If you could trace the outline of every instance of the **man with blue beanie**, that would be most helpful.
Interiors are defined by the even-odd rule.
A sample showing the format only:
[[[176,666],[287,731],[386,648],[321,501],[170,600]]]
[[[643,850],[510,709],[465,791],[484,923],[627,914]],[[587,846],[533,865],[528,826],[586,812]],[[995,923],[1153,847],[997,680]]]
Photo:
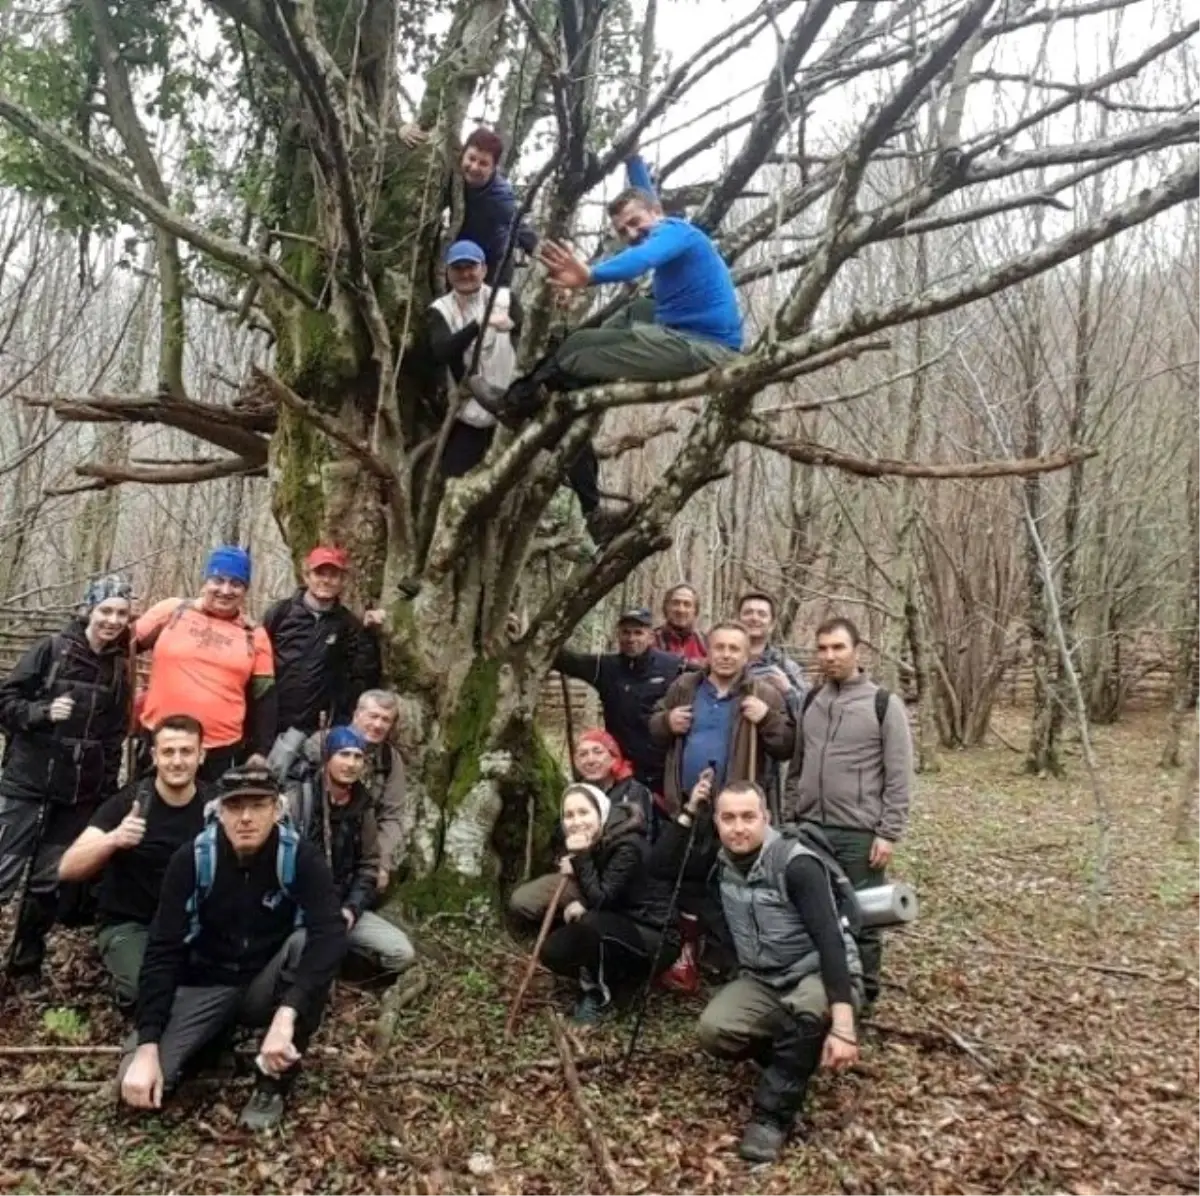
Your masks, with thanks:
[[[349,951],[369,960],[382,976],[395,977],[414,961],[414,948],[404,931],[392,922],[371,910],[377,895],[377,879],[381,862],[378,829],[372,796],[362,780],[366,764],[367,740],[356,728],[344,725],[332,728],[323,736],[319,769],[302,757],[282,786],[289,817],[302,836],[320,850],[330,866],[348,932]]]
[[[206,563],[202,590],[198,599],[168,598],[155,604],[136,621],[135,634],[139,651],[152,651],[150,678],[139,720],[147,731],[171,714],[188,713],[202,723],[205,758],[199,774],[201,781],[216,781],[227,769],[256,758],[264,761],[275,737],[277,717],[273,651],[267,632],[247,617],[244,604],[252,573],[249,553],[239,546],[224,545],[212,550]]]

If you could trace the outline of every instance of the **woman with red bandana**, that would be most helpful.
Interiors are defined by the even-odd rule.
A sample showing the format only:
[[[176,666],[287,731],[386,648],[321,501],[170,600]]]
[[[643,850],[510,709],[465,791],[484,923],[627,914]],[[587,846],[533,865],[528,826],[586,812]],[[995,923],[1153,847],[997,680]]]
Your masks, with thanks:
[[[645,821],[647,835],[653,841],[657,827],[652,797],[648,788],[634,778],[634,765],[623,756],[615,738],[603,729],[594,728],[585,731],[577,738],[573,758],[574,768],[580,780],[595,785],[604,791],[614,805],[630,805],[640,810]]]

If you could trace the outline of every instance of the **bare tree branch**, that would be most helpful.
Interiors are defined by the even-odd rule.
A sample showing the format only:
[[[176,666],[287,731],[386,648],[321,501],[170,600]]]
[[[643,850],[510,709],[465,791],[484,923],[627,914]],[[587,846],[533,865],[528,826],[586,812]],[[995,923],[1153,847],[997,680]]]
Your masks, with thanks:
[[[110,118],[125,144],[141,186],[165,209],[169,209],[170,198],[136,108],[128,74],[114,42],[106,0],[87,0],[105,78]],[[183,300],[185,285],[176,236],[161,227],[156,227],[156,245],[161,311],[161,325],[158,374],[160,388],[184,396],[183,365],[185,334]]]
[[[1057,454],[1037,458],[939,464],[880,458],[860,458],[806,440],[777,438],[757,417],[743,426],[743,439],[807,465],[831,467],[862,477],[880,478],[889,476],[943,480],[1026,476],[1060,470],[1096,454],[1096,450],[1088,448],[1069,449]]]
[[[64,135],[52,125],[0,92],[0,118],[79,170],[93,182],[105,188],[143,214],[156,226],[184,240],[219,261],[255,279],[270,289],[283,292],[310,308],[319,306],[316,297],[267,256],[255,253],[236,241],[212,232],[176,212],[133,184],[119,166],[105,161]]]
[[[385,461],[371,450],[369,444],[354,437],[334,417],[323,412],[314,405],[295,393],[291,388],[269,373],[253,366],[251,371],[254,381],[281,404],[291,409],[359,460],[369,472],[390,483],[398,485],[400,481],[394,469]]]
[[[64,422],[104,423],[127,422],[174,427],[256,464],[266,464],[269,440],[252,429],[252,421],[245,419],[233,408],[172,395],[140,394],[127,395],[61,396],[18,394],[18,400],[32,407],[48,407]]]

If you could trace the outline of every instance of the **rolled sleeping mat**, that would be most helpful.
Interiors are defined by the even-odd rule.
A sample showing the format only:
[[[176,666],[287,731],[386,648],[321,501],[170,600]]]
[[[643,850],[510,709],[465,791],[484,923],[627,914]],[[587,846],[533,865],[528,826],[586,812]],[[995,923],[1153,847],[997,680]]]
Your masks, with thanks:
[[[918,914],[918,901],[916,891],[909,885],[898,882],[859,890],[856,894],[862,915],[863,927],[877,928],[894,927],[915,921]]]

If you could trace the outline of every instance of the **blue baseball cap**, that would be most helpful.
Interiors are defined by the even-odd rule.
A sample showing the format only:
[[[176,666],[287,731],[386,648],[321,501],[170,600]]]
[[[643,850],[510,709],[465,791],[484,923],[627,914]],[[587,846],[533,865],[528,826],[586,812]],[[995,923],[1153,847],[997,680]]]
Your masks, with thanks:
[[[648,628],[653,627],[654,620],[651,611],[645,607],[637,607],[623,611],[618,620],[618,626],[631,624]]]
[[[486,264],[486,255],[483,249],[476,243],[470,240],[461,240],[452,244],[445,253],[445,262],[446,266],[464,262],[479,264]]]

